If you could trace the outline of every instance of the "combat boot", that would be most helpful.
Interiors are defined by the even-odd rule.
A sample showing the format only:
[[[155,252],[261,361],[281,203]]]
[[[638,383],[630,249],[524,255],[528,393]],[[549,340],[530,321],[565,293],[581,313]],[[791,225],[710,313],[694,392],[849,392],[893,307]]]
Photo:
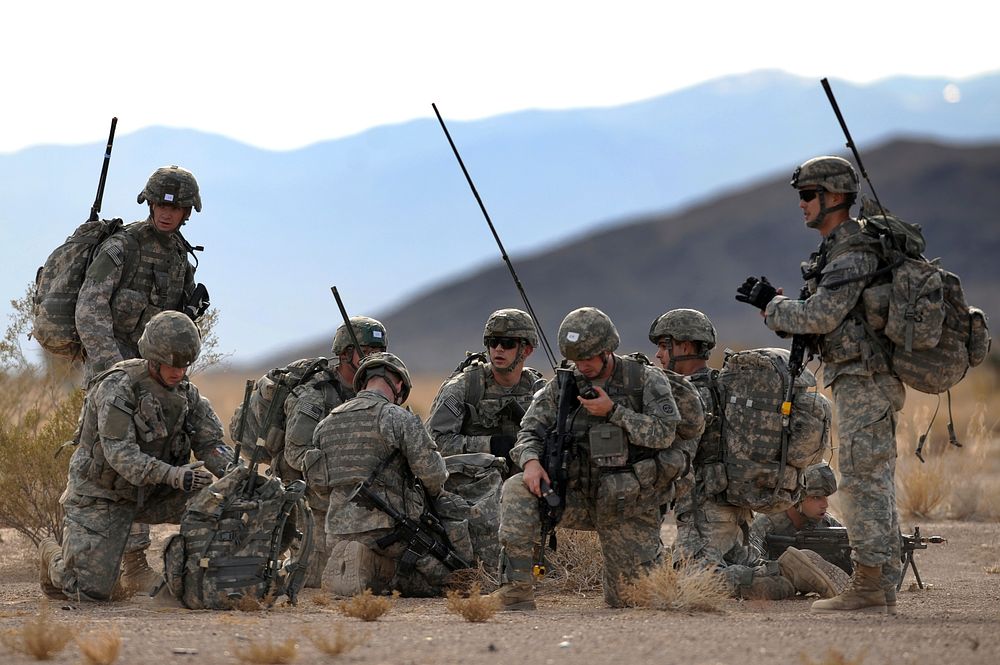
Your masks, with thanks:
[[[61,557],[62,553],[62,548],[54,538],[49,537],[41,540],[38,545],[39,561],[39,579],[41,588],[43,592],[48,598],[60,600],[66,600],[67,596],[63,593],[61,589],[54,584],[50,576],[49,570],[52,559],[57,556]]]
[[[162,576],[149,567],[145,550],[136,550],[130,552],[126,552],[123,558],[123,571],[117,584],[123,589],[129,589],[141,593],[150,593],[161,581]]]
[[[490,594],[490,597],[499,599],[501,604],[501,609],[505,611],[528,611],[537,609],[535,601],[534,586],[532,582],[512,582],[504,584],[497,590]]]
[[[868,566],[856,564],[854,573],[846,589],[839,595],[832,598],[815,601],[810,608],[814,612],[860,611],[865,612],[887,612],[886,594],[881,587],[881,566]]]
[[[846,575],[834,566],[826,562],[815,552],[808,550],[803,551],[793,547],[788,547],[786,551],[779,557],[777,561],[783,576],[789,579],[797,591],[804,594],[811,593],[816,593],[823,598],[831,598],[835,596],[846,587]],[[836,569],[842,577],[838,586],[831,577],[832,569]]]
[[[886,607],[886,614],[891,615],[896,615],[897,611],[896,588],[890,588],[883,593],[885,593]]]
[[[743,584],[738,587],[738,596],[743,599],[752,600],[783,600],[794,596],[796,591],[791,581],[779,574],[754,574],[749,585]]]

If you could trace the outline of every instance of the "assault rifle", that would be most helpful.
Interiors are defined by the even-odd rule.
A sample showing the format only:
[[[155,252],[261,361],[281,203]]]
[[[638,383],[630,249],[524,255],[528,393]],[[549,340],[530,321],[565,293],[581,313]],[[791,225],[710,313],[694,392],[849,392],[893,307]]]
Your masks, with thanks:
[[[413,519],[397,510],[372,489],[372,482],[380,469],[376,469],[376,473],[360,483],[354,491],[349,495],[348,500],[367,507],[373,506],[390,517],[396,525],[394,531],[376,541],[379,547],[383,549],[399,541],[404,541],[407,547],[400,559],[400,564],[405,567],[411,567],[422,557],[429,554],[435,558],[451,571],[472,568],[471,564],[465,561],[453,548],[439,519],[426,508],[419,519]]]
[[[765,544],[768,558],[774,560],[790,546],[800,549],[808,549],[816,552],[826,559],[831,559],[848,554],[851,550],[846,527],[827,527],[799,531],[793,536],[770,534],[765,535]],[[915,561],[914,554],[915,549],[927,549],[927,543],[947,543],[946,539],[940,536],[921,536],[919,526],[915,526],[912,534],[900,534],[900,556],[903,567],[896,590],[900,590],[908,568],[912,568],[919,588],[924,589]]]
[[[254,382],[252,379],[247,379],[245,386],[245,392],[241,408],[237,431],[234,434],[236,443],[233,460],[232,464],[236,465],[239,464],[240,456],[242,445],[242,439],[244,434],[247,415],[250,407],[250,403]]]
[[[101,174],[99,179],[99,183],[94,203],[91,208],[88,221],[93,222],[99,220],[99,216],[101,209],[113,145],[117,122],[117,116],[111,119],[110,131],[103,160]]]

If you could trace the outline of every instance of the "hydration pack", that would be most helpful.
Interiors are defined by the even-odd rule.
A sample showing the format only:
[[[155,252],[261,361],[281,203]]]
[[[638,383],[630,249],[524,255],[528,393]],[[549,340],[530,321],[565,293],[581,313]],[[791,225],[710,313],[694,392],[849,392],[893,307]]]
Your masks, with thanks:
[[[199,491],[188,503],[180,524],[180,532],[167,541],[163,555],[165,584],[170,593],[190,609],[232,609],[249,600],[259,605],[269,605],[284,594],[293,605],[306,579],[307,566],[313,549],[313,518],[305,496],[305,482],[297,481],[284,485],[277,478],[265,479],[241,464],[210,486]],[[246,487],[252,476],[257,483],[247,497]]]
[[[80,225],[67,239],[50,254],[43,265],[37,269],[33,302],[33,336],[45,350],[56,355],[73,358],[81,355],[82,345],[76,329],[75,312],[79,292],[84,280],[86,272],[102,243],[115,234],[123,231],[125,225],[121,219],[87,221]],[[123,275],[134,273],[138,266],[136,260],[138,248],[134,240],[126,233],[131,245],[125,253],[123,268]]]
[[[798,500],[802,470],[821,460],[825,450],[830,449],[831,402],[816,390],[816,379],[810,370],[805,369],[795,381],[791,413],[786,427],[781,410],[791,378],[787,365],[789,352],[785,349],[765,348],[728,353],[718,377],[720,408],[723,482],[713,487],[714,492],[725,491],[724,497],[729,504],[769,513],[787,509]]]

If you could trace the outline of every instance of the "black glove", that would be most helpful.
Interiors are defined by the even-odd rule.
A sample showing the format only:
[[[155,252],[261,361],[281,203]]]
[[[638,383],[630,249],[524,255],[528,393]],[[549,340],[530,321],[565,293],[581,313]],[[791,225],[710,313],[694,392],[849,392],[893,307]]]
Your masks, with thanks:
[[[494,456],[509,459],[509,455],[515,444],[515,437],[508,435],[501,434],[497,435],[492,435],[490,439],[490,451]]]
[[[180,489],[185,492],[197,491],[211,484],[215,479],[213,475],[202,468],[205,462],[198,461],[181,466],[173,466],[167,473],[163,482],[176,489]]]
[[[737,288],[738,295],[735,296],[736,300],[742,302],[749,304],[760,310],[764,310],[769,302],[777,295],[777,291],[763,275],[761,278],[752,277],[748,277],[742,285]]]

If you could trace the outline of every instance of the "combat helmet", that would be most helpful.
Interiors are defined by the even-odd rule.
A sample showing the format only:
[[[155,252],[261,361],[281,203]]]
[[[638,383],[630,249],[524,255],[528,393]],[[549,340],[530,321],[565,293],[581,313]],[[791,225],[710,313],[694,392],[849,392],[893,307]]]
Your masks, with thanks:
[[[412,381],[409,373],[403,361],[392,353],[384,352],[376,352],[365,357],[361,362],[355,374],[353,385],[356,391],[363,390],[368,380],[374,376],[384,377],[393,389],[396,404],[404,404],[412,387]],[[391,379],[387,376],[387,372],[391,372],[401,378],[403,385],[401,393],[396,393]]]
[[[716,331],[710,319],[702,312],[692,309],[675,309],[662,314],[653,321],[650,327],[649,338],[653,344],[658,344],[660,339],[666,337],[676,341],[689,341],[701,343],[702,357],[707,358],[716,344]]]
[[[141,204],[148,201],[151,205],[160,204],[169,204],[181,207],[193,207],[195,211],[200,212],[202,205],[198,183],[191,172],[175,165],[159,167],[149,178],[144,188],[137,196],[137,202]]]
[[[139,354],[143,359],[172,367],[181,368],[190,366],[197,358],[200,352],[202,343],[200,333],[190,318],[181,312],[173,311],[163,311],[152,318],[147,324],[138,342]]]
[[[620,341],[618,331],[608,316],[599,309],[592,307],[583,307],[570,312],[561,323],[558,332],[558,342],[561,354],[568,360],[583,360],[595,357],[606,351],[613,351],[618,348]]]
[[[859,191],[859,179],[857,173],[851,164],[844,158],[833,156],[820,156],[809,160],[797,167],[793,174],[790,184],[793,188],[800,189],[814,187],[819,187],[829,192],[855,194]]]
[[[383,324],[375,319],[363,316],[352,316],[349,320],[360,345],[370,347],[377,347],[384,350],[388,348],[387,332]],[[345,323],[336,330],[331,348],[333,353],[339,356],[348,346],[353,346],[353,341]]]
[[[835,475],[828,463],[825,460],[807,467],[803,473],[803,478],[804,496],[809,497],[827,497],[833,494],[837,491],[837,483]]]
[[[528,313],[518,309],[508,308],[498,310],[492,313],[486,322],[483,336],[484,346],[488,337],[504,337],[519,338],[524,340],[533,347],[538,347],[538,337],[536,328],[532,319]]]

